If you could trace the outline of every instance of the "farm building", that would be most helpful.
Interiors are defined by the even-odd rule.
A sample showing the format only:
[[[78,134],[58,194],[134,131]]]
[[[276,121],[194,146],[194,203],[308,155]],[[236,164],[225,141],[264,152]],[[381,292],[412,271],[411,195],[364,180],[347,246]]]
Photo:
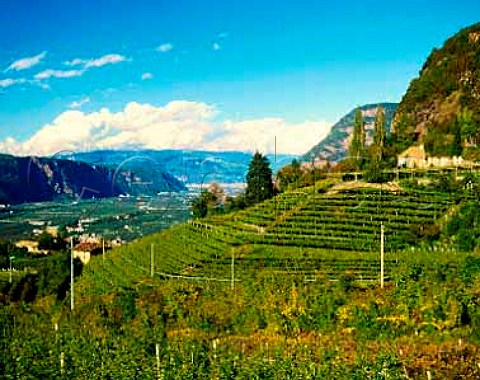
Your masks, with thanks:
[[[416,146],[412,146],[407,149],[403,152],[397,156],[397,166],[407,168],[420,168],[418,169],[426,168],[451,167],[464,166],[470,164],[470,163],[464,160],[461,156],[445,157],[429,157],[426,153],[423,144]]]

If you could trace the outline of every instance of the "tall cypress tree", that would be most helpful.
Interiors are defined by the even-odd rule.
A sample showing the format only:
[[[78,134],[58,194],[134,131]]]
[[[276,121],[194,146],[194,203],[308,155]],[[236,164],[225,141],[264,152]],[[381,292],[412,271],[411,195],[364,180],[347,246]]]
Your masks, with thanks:
[[[384,155],[384,150],[386,138],[385,121],[385,112],[384,107],[378,106],[376,113],[376,118],[374,124],[374,129],[373,142],[370,150],[371,154],[371,158],[374,162],[378,162],[382,160]]]
[[[383,148],[385,144],[386,137],[385,122],[385,110],[382,106],[378,106],[376,112],[376,117],[374,127],[374,136],[373,143]]]
[[[254,155],[249,165],[247,176],[246,200],[248,205],[252,205],[273,197],[274,193],[272,178],[272,171],[268,159],[257,151]]]
[[[352,139],[349,148],[349,154],[355,161],[358,165],[362,164],[365,153],[365,143],[366,139],[365,132],[365,126],[361,109],[357,108],[356,112],[355,110],[354,126]]]

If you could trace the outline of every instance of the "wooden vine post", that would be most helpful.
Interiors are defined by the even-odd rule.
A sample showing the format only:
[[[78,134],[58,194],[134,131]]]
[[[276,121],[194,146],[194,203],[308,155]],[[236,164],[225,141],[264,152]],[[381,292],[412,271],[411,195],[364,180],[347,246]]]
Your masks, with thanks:
[[[380,259],[380,280],[381,288],[384,288],[384,226],[382,222],[381,226],[381,230]]]

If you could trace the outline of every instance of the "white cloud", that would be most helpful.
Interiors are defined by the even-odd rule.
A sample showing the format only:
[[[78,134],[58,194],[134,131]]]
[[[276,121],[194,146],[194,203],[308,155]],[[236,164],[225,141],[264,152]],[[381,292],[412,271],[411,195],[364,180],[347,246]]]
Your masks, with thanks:
[[[267,153],[274,153],[303,154],[327,135],[330,130],[331,125],[323,121],[307,121],[300,123],[292,124],[288,123],[282,118],[263,118],[261,119],[255,119],[239,121],[232,121],[228,120],[222,123],[221,134],[211,141],[206,144],[206,149],[215,151],[222,150],[245,150],[253,152],[257,150]]]
[[[152,73],[148,72],[144,72],[146,73],[142,73],[141,78],[143,80],[148,80],[153,78],[154,77]]]
[[[39,80],[34,80],[29,82],[36,85],[39,87],[44,90],[50,90],[51,88],[51,86],[47,83],[43,82]]]
[[[224,41],[228,36],[229,35],[227,32],[223,32],[218,34],[212,44],[212,48],[214,51],[218,51],[222,49],[222,45]]]
[[[172,50],[174,46],[170,43],[166,43],[157,47],[156,50],[160,52],[164,53],[168,52]]]
[[[81,100],[71,102],[69,105],[69,108],[73,109],[77,109],[82,107],[85,104],[89,102],[90,102],[90,98],[86,96],[85,96],[80,99]]]
[[[52,77],[57,78],[68,78],[77,77],[83,75],[88,69],[96,67],[101,67],[106,65],[119,63],[127,60],[127,58],[121,55],[115,54],[108,54],[99,58],[93,59],[85,60],[78,58],[72,59],[74,60],[64,62],[65,65],[70,66],[82,66],[78,69],[66,70],[58,70],[48,69],[36,74],[34,77],[37,80],[43,80],[48,79]]]
[[[76,58],[70,61],[63,62],[69,66],[81,66],[85,69],[96,67],[101,67],[106,65],[119,63],[127,60],[127,58],[121,55],[117,54],[108,54],[98,58],[85,60],[85,59]]]
[[[69,110],[62,113],[23,143],[9,138],[0,143],[0,151],[16,154],[25,154],[50,155],[62,150],[80,151],[85,147],[94,145],[101,149],[116,149],[128,147],[151,149],[189,149],[221,151],[226,150],[253,151],[257,149],[266,153],[274,153],[276,137],[276,153],[302,154],[327,135],[330,125],[321,121],[309,121],[291,125],[281,118],[268,118],[237,121],[225,121],[221,122],[213,120],[218,111],[212,106],[202,102],[184,101],[173,101],[162,107],[157,107],[149,104],[133,102],[129,103],[120,112],[112,112],[106,108],[90,113],[85,113],[78,110]]]
[[[86,62],[87,61],[79,58],[76,58],[70,61],[65,61],[64,64],[68,66],[84,65]]]
[[[57,78],[68,78],[81,76],[86,71],[84,70],[56,70],[48,69],[37,74],[33,77],[37,80],[41,80],[48,79],[52,77]]]
[[[85,62],[84,68],[89,69],[87,68],[96,67],[101,67],[106,65],[119,63],[128,60],[124,56],[116,54],[108,54],[96,59],[92,59]]]
[[[5,78],[7,79],[0,80],[0,88],[4,88],[12,86],[16,84],[26,83],[26,79],[21,78],[19,79]]]
[[[23,58],[16,61],[11,64],[5,71],[19,71],[31,68],[41,62],[42,59],[46,56],[47,52],[45,51],[33,57],[31,57]]]

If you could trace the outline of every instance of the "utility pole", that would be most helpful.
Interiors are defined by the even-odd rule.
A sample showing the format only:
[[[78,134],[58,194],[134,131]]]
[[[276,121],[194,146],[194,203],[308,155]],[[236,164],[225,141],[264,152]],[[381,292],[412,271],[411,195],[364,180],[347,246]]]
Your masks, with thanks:
[[[231,265],[231,290],[234,290],[235,275],[234,268],[234,249],[232,246]]]
[[[274,139],[274,161],[276,164],[277,158],[277,139],[275,134]]]
[[[74,269],[73,250],[73,237],[72,235],[70,242],[70,249],[71,253],[70,264],[71,274],[70,278],[71,282],[70,286],[71,300],[71,311],[73,311],[74,307]]]
[[[102,239],[102,257],[104,261],[105,259],[105,242],[103,237]]]
[[[151,269],[150,274],[153,279],[154,276],[154,243],[151,243]]]
[[[316,195],[316,186],[315,167],[315,157],[312,153],[312,165],[313,183],[314,183],[313,190],[313,195],[314,211],[316,214],[316,202],[317,204]],[[317,236],[317,218],[314,218],[314,228],[315,236]]]
[[[161,379],[160,361],[160,350],[159,345],[157,342],[155,345],[156,361],[156,365],[157,379]]]
[[[9,255],[9,282],[11,285],[12,281],[12,272],[13,268],[12,265],[12,261],[14,257],[14,256]]]
[[[381,234],[380,261],[380,278],[381,288],[384,288],[384,226],[382,222],[381,227]]]

